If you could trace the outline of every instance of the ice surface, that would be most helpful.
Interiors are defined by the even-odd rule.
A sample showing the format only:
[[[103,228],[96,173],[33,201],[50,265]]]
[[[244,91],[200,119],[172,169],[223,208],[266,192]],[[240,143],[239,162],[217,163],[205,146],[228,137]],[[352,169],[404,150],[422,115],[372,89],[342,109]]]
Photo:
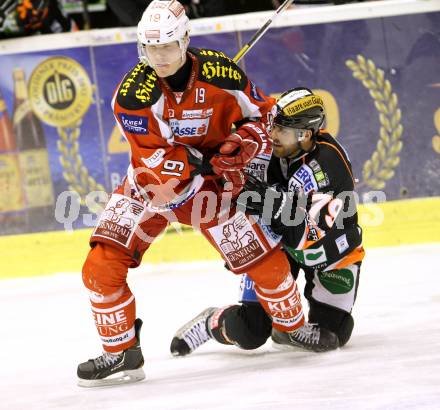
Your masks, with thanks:
[[[238,278],[223,269],[221,262],[144,266],[130,273],[129,283],[137,298],[137,315],[144,320],[142,341],[147,379],[140,383],[111,388],[85,389],[76,386],[76,364],[100,354],[100,346],[92,320],[87,295],[82,286],[81,274],[62,274],[32,279],[0,281],[0,305],[2,316],[0,339],[0,409],[152,409],[181,410],[204,409],[293,409],[297,410],[328,409],[440,409],[440,245],[392,248],[368,251],[362,270],[357,303],[354,308],[355,328],[352,338],[346,347],[331,353],[282,352],[274,350],[270,341],[257,351],[247,352],[211,341],[188,357],[176,359],[169,354],[169,344],[175,330],[205,307],[236,302]]]

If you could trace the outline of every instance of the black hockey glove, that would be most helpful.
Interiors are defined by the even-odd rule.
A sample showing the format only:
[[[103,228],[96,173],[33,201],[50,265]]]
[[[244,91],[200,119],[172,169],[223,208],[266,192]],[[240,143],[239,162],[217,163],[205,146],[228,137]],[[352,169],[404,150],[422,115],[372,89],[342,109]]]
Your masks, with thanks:
[[[192,178],[199,174],[203,176],[214,175],[212,168],[212,166],[209,161],[210,161],[210,157],[204,156],[197,150],[189,146],[185,146],[187,153],[188,158],[188,162],[193,168],[190,174]]]
[[[189,163],[193,168],[190,174],[191,178],[201,174],[206,180],[214,180],[220,190],[224,190],[225,184],[228,183],[232,184],[232,189],[230,186],[229,188],[234,199],[242,190],[245,180],[244,174],[242,170],[237,170],[225,171],[220,175],[214,173],[210,160],[212,157],[203,155],[192,147],[186,147]]]
[[[262,217],[262,223],[270,225],[277,225],[281,224],[281,214],[287,205],[293,212],[296,207],[297,195],[290,195],[286,192],[278,185],[270,185],[248,174],[247,179],[242,192],[236,200],[238,206],[243,209],[249,214],[256,215]]]

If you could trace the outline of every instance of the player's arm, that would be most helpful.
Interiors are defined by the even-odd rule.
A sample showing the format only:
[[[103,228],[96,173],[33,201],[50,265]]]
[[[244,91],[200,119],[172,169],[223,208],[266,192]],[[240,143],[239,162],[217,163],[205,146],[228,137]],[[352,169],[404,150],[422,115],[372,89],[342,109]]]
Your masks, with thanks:
[[[290,223],[286,224],[287,221],[294,220],[297,212],[301,213],[302,217],[307,211],[307,203],[310,197],[302,196],[295,192],[286,192],[280,184],[270,184],[257,178],[252,175],[247,175],[245,185],[243,191],[236,201],[239,206],[245,209],[247,213],[259,216],[263,224],[270,225],[273,230],[278,234],[283,235],[294,231],[296,235],[303,230],[303,217],[298,219],[302,222],[294,226]],[[299,206],[303,203],[303,207]]]
[[[314,265],[314,260],[306,261],[306,254],[311,253],[317,254],[322,251],[327,260],[318,259],[322,267],[331,265],[344,257],[360,245],[362,240],[361,231],[355,221],[356,208],[352,190],[343,191],[343,195],[334,196],[334,191],[329,190],[319,193],[312,192],[306,195],[284,191],[280,186],[267,184],[252,177],[249,177],[244,190],[237,200],[238,204],[246,208],[247,212],[262,217],[262,222],[270,226],[274,232],[282,236],[283,246],[297,257],[300,263]]]
[[[273,112],[275,105],[275,99],[265,96],[253,82],[246,78],[245,74],[240,70],[243,80],[244,87],[240,89],[231,91],[236,99],[236,104],[241,114],[240,118],[235,122],[236,130],[225,138],[219,150],[219,154],[213,157],[211,161],[212,166],[215,173],[220,174],[226,171],[235,170],[241,170],[255,157],[266,150],[270,140],[268,133],[272,124]]]

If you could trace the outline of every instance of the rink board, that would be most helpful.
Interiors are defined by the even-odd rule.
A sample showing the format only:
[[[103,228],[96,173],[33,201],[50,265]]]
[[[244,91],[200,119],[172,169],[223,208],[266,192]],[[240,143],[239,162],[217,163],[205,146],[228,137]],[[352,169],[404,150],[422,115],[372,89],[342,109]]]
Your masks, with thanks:
[[[359,181],[356,187],[361,203],[367,202],[371,191],[381,191],[390,200],[440,196],[440,43],[436,34],[440,25],[440,3],[436,1],[389,0],[375,3],[328,6],[287,11],[242,60],[249,78],[267,94],[276,95],[287,89],[300,85],[307,86],[321,93],[327,108],[327,129],[346,147],[353,165],[353,173]],[[72,211],[73,229],[88,227],[83,217],[93,213],[85,205],[91,191],[112,191],[125,175],[129,159],[129,147],[117,129],[110,106],[113,91],[125,73],[137,63],[137,54],[134,28],[42,36],[20,40],[9,40],[0,42],[0,89],[12,121],[19,121],[20,115],[14,111],[14,87],[12,75],[15,68],[24,69],[28,87],[31,108],[42,123],[51,179],[49,188],[53,190],[53,208],[58,198],[58,213],[50,212],[33,220],[27,216],[32,208],[32,200],[24,191],[22,203],[5,202],[4,209],[0,206],[0,235],[65,229],[59,219],[66,205],[60,196],[67,191],[77,192],[82,205]],[[271,12],[214,19],[193,20],[191,46],[218,49],[233,57]],[[0,190],[11,170],[11,157],[22,152],[15,152],[0,152]]]
[[[311,87],[322,95],[327,108],[327,128],[346,148],[352,161],[354,174],[359,180],[356,189],[367,216],[372,191],[381,193],[388,201],[381,206],[387,216],[382,224],[363,224],[366,246],[377,246],[439,241],[438,201],[440,196],[440,43],[436,34],[440,25],[440,5],[438,1],[389,0],[366,4],[353,4],[289,10],[283,14],[242,62],[250,78],[268,94],[276,95],[286,89],[299,85]],[[58,271],[77,271],[87,252],[87,239],[97,215],[84,205],[90,191],[111,191],[124,175],[128,162],[128,145],[117,130],[110,107],[110,100],[116,84],[137,60],[135,29],[129,28],[91,31],[0,42],[0,87],[10,118],[15,121],[12,71],[17,68],[25,70],[32,108],[43,124],[51,187],[59,205],[56,219],[52,211],[31,222],[29,202],[9,204],[11,209],[0,209],[0,235],[12,235],[0,238],[2,252],[8,261],[14,251],[17,255],[11,265],[0,270],[0,277],[28,275]],[[191,46],[219,49],[233,56],[272,13],[254,13],[238,16],[194,20],[192,24]],[[169,234],[151,248],[147,257],[154,263],[168,260],[207,259],[218,257],[199,234],[186,233],[182,235]],[[66,233],[62,221],[66,203],[61,200],[66,191],[77,193],[78,202],[70,202],[73,233]],[[21,152],[0,152],[0,181],[10,172],[5,160]],[[56,88],[62,79],[73,93]],[[53,92],[38,94],[38,87]],[[63,104],[56,100],[63,97]]]
[[[0,272],[0,278],[25,277],[49,274],[57,272],[76,272],[80,271],[88,251],[88,241],[91,231],[86,228],[69,233],[60,231],[22,235],[16,235],[0,237],[0,259],[8,262]],[[391,201],[380,205],[368,206],[361,205],[359,211],[359,220],[363,227],[364,245],[367,249],[379,247],[426,243],[432,242],[440,244],[440,198],[399,201]],[[211,260],[220,260],[219,255],[200,233],[190,230],[177,231],[172,227],[150,247],[142,262],[149,264]]]

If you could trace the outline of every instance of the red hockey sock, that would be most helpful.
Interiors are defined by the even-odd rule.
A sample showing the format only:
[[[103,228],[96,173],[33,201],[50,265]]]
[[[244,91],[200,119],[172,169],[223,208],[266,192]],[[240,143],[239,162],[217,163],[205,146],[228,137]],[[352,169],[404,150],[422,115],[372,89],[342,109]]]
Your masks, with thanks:
[[[134,324],[135,318],[135,298],[127,286],[124,293],[113,302],[101,303],[97,303],[96,298],[91,297],[92,310],[96,326],[103,345],[103,349],[108,352],[115,353],[127,349],[136,343]]]
[[[305,320],[301,302],[300,294],[296,283],[290,272],[285,280],[275,289],[271,290],[255,286],[256,293],[261,305],[272,318],[273,322],[273,327],[281,331],[292,331],[302,326]]]
[[[273,320],[273,327],[282,331],[292,331],[302,326],[305,320],[302,308],[301,300],[297,285],[290,271],[290,266],[286,256],[280,249],[276,249],[265,258],[251,268],[247,273],[254,281],[256,294],[262,306],[266,312]]]

